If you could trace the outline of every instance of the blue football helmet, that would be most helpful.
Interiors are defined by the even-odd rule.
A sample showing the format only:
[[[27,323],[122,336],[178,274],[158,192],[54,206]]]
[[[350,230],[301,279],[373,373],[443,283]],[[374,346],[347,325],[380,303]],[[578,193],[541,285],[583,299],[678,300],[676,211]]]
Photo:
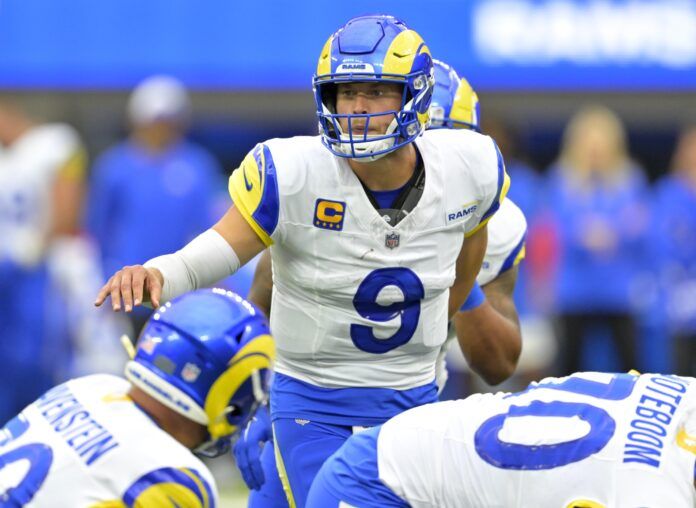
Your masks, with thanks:
[[[257,407],[266,400],[275,352],[267,321],[253,305],[232,292],[220,289],[204,289],[185,294],[160,307],[150,319],[141,332],[134,358],[126,364],[125,375],[135,385],[167,407],[208,428],[209,440],[194,451],[211,457],[228,450],[231,436],[252,417]]]
[[[457,75],[453,68],[442,61],[434,60],[435,86],[430,108],[431,123],[429,128],[459,128],[470,129],[480,132],[480,109],[478,97],[466,79]]]
[[[319,131],[324,145],[334,154],[341,157],[373,161],[411,142],[423,132],[429,123],[429,106],[434,84],[432,58],[422,38],[402,22],[391,16],[373,15],[354,18],[328,38],[322,50],[313,80],[313,87],[319,122]],[[337,84],[348,82],[372,82],[395,83],[403,86],[401,109],[371,114],[337,114],[335,105]],[[387,116],[393,119],[384,134],[376,135],[368,134],[369,121],[378,116]],[[359,119],[360,123],[365,122],[364,133],[353,133],[353,122]],[[344,132],[339,121],[346,118],[348,132]]]

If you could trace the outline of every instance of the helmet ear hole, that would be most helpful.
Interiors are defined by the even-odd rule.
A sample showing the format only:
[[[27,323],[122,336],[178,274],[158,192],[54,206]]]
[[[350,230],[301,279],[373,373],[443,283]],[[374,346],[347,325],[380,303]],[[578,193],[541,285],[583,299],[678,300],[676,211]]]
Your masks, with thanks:
[[[332,114],[336,114],[337,85],[333,83],[328,83],[321,86],[321,98],[323,103],[326,107]]]
[[[232,403],[227,409],[225,413],[226,418],[229,423],[234,424],[239,417],[242,416],[242,408]]]

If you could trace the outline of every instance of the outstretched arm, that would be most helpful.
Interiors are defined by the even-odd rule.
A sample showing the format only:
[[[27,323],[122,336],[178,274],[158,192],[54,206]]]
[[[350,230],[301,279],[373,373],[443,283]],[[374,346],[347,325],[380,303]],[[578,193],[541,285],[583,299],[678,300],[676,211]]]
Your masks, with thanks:
[[[126,312],[130,312],[133,307],[149,301],[156,307],[162,302],[191,290],[210,285],[232,273],[264,249],[265,245],[236,207],[232,206],[213,228],[204,232],[176,253],[164,255],[149,261],[144,265],[127,266],[115,273],[101,289],[95,301],[95,306],[100,306],[110,295],[113,311],[120,311],[122,304]]]
[[[450,319],[452,318],[466,300],[474,285],[476,277],[479,272],[486,250],[488,237],[487,226],[483,224],[483,227],[465,239],[456,263],[456,275],[454,283],[450,289],[449,304],[449,310],[448,314]]]

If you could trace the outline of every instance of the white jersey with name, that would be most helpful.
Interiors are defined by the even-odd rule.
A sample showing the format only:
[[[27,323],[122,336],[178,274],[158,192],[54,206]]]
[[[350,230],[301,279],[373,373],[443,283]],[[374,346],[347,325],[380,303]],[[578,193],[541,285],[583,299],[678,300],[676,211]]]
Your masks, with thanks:
[[[382,427],[377,442],[379,476],[381,481],[414,508],[436,507],[583,508],[623,507],[678,508],[695,506],[694,469],[696,454],[696,391],[693,378],[647,374],[639,376],[627,374],[580,373],[566,378],[548,378],[518,393],[478,394],[463,400],[438,403],[419,407],[396,416]]]
[[[230,179],[230,191],[235,205],[272,251],[274,285],[271,323],[278,352],[276,371],[320,387],[380,387],[403,390],[433,382],[437,354],[446,337],[449,288],[455,280],[455,262],[466,238],[484,225],[497,210],[509,184],[500,153],[491,138],[470,131],[430,130],[415,141],[425,166],[425,188],[418,204],[396,227],[389,224],[371,204],[358,178],[345,160],[332,155],[316,136],[276,139],[257,145]]]
[[[46,237],[51,225],[52,189],[57,176],[62,172],[70,173],[69,177],[82,178],[84,170],[84,155],[81,142],[75,130],[66,124],[47,124],[31,128],[9,147],[0,148],[0,239],[0,260],[7,259],[19,265],[27,267],[33,266],[42,258],[45,247]]]
[[[126,396],[130,384],[122,378],[108,375],[93,375],[69,381],[52,389],[28,407],[17,417],[8,423],[0,434],[0,506],[48,508],[113,508],[169,506],[192,508],[214,507],[218,504],[215,484],[210,472],[190,451],[161,429]]]

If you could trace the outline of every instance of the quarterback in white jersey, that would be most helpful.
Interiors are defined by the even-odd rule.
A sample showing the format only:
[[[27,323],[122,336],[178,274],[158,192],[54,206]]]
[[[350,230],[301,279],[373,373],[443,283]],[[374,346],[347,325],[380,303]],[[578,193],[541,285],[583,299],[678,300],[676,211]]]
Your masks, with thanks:
[[[275,443],[290,505],[303,505],[313,474],[355,427],[375,425],[408,408],[436,400],[435,360],[446,337],[448,320],[467,298],[481,265],[487,240],[486,224],[500,206],[509,185],[502,157],[493,140],[472,131],[425,131],[433,85],[432,58],[422,38],[393,17],[380,15],[355,18],[326,40],[313,81],[321,136],[271,140],[256,146],[229,179],[234,207],[212,228],[178,252],[118,271],[99,292],[97,305],[110,295],[112,308],[130,310],[147,296],[155,301],[221,279],[267,247],[271,247],[275,285],[271,316],[278,356],[270,401]]]
[[[626,508],[630,507],[677,508],[696,506],[694,479],[696,452],[696,385],[693,378],[654,374],[609,374],[589,372],[532,383],[524,392],[475,395],[463,400],[444,402],[412,409],[375,428],[350,438],[343,447],[326,462],[312,486],[307,507],[312,508],[407,506],[416,507],[453,507]]]
[[[432,382],[434,359],[445,337],[448,317],[448,290],[455,281],[455,264],[464,236],[480,225],[483,215],[492,207],[503,175],[493,142],[473,132],[429,131],[414,141],[426,165],[427,180],[418,206],[394,228],[370,204],[361,183],[345,161],[328,152],[317,137],[271,140],[257,147],[231,177],[230,192],[237,207],[271,247],[275,279],[271,323],[279,354],[275,371],[315,385],[330,388],[351,386],[382,387],[404,390]],[[259,223],[268,217],[267,232]],[[463,171],[452,171],[458,160]],[[387,368],[375,370],[374,361]],[[487,173],[478,168],[492,168]]]
[[[498,382],[509,376],[514,369],[521,341],[512,294],[516,276],[516,267],[524,255],[526,223],[522,212],[507,198],[488,224],[488,243],[482,266],[477,278],[476,294],[465,302],[463,312],[458,313],[457,319],[467,320],[465,331],[470,334],[459,338],[474,368],[490,382]],[[234,445],[234,453],[242,475],[251,490],[248,506],[288,506],[283,503],[264,500],[282,499],[282,486],[278,477],[276,461],[271,446],[259,448],[259,443],[271,439],[270,422],[264,418],[255,418]],[[433,118],[431,128],[463,128],[478,131],[478,98],[466,81],[460,79],[449,66],[434,59],[435,85],[430,111]],[[268,313],[272,306],[272,264],[269,252],[265,252],[257,267],[249,299]],[[448,338],[438,355],[436,383],[440,392],[446,382],[445,355],[450,342],[456,338],[454,325],[450,325]],[[484,306],[486,299],[491,303]]]
[[[266,321],[252,306],[236,295],[222,290],[201,290],[176,299],[157,311],[144,328],[133,359],[126,366],[126,379],[110,375],[92,375],[66,382],[50,390],[10,421],[0,433],[0,505],[9,507],[66,508],[127,508],[176,506],[182,508],[214,508],[219,504],[214,480],[207,468],[191,451],[212,455],[228,450],[230,437],[252,414],[264,397],[264,378],[271,366],[273,347]]]
[[[488,242],[482,266],[475,285],[466,301],[454,319],[458,324],[459,338],[455,332],[455,325],[450,323],[447,341],[442,347],[437,360],[436,384],[440,393],[448,379],[445,362],[448,346],[458,338],[472,368],[491,384],[501,382],[513,373],[521,347],[521,336],[512,294],[515,284],[518,264],[524,255],[524,242],[526,234],[526,223],[523,213],[507,198],[488,224]],[[234,454],[243,477],[251,490],[248,504],[250,508],[274,506],[279,508],[288,504],[269,501],[283,498],[282,489],[271,444],[260,449],[258,443],[272,439],[268,418],[255,418],[234,445]],[[430,128],[457,128],[479,130],[478,100],[470,85],[444,63],[434,60],[435,84],[430,110],[433,120]],[[265,251],[257,267],[249,299],[268,313],[272,307],[273,280],[270,253]],[[365,407],[366,414],[373,411],[379,412],[379,408]]]

